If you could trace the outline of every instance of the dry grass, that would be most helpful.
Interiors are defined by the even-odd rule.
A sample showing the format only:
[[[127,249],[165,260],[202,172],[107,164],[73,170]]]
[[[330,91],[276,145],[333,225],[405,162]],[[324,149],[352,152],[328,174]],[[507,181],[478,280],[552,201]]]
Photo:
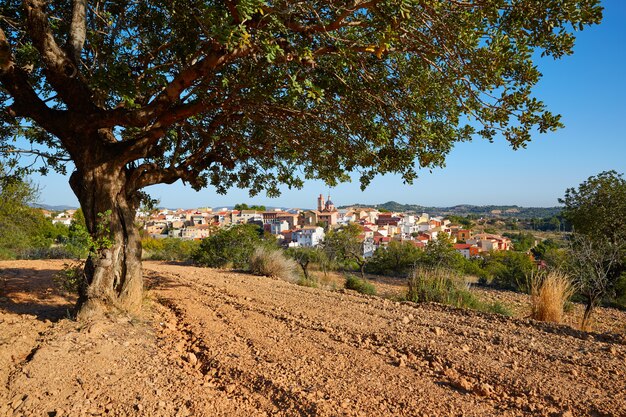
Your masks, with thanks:
[[[531,303],[532,312],[531,317],[537,320],[561,323],[564,317],[564,308],[565,304],[574,292],[574,287],[569,276],[560,272],[553,271],[546,274],[538,274],[533,276],[530,281]]]
[[[250,259],[250,269],[253,274],[278,278],[289,281],[295,281],[297,277],[296,271],[297,269],[297,263],[291,259],[286,258],[281,250],[271,249],[264,247],[256,247]]]

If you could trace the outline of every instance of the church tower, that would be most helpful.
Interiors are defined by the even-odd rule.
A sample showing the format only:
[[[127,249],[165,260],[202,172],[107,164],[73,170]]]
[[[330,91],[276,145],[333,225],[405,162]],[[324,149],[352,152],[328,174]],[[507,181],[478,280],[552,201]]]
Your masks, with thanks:
[[[330,194],[328,195],[328,199],[326,202],[325,208],[327,212],[332,212],[336,211],[335,205],[334,204],[331,199]]]
[[[324,198],[322,194],[320,194],[317,200],[318,200],[318,205],[317,210],[321,212],[322,211],[325,209],[325,203]]]

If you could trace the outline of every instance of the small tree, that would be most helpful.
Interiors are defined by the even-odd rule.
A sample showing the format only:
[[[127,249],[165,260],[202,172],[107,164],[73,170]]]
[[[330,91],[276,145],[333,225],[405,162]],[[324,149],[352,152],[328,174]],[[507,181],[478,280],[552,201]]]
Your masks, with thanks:
[[[585,309],[582,321],[581,328],[586,329],[588,328],[593,310],[599,305],[602,299],[613,292],[619,277],[616,267],[619,263],[623,247],[607,239],[602,240],[598,238],[593,239],[581,234],[573,234],[570,239],[569,256],[569,265],[578,293],[585,298]]]
[[[236,268],[247,268],[250,257],[256,247],[262,245],[261,230],[257,225],[251,224],[242,224],[233,226],[225,229],[221,229],[216,233],[202,240],[201,244],[193,256],[193,260],[198,264],[211,267],[223,267],[229,264]]]
[[[626,181],[621,174],[614,171],[607,171],[590,177],[576,188],[570,188],[566,190],[564,198],[558,201],[564,205],[562,216],[570,223],[577,234],[586,236],[592,240],[608,241],[620,245],[626,242]]]
[[[329,258],[335,260],[344,264],[351,261],[358,265],[362,280],[365,278],[365,266],[369,260],[364,256],[363,245],[363,240],[360,236],[363,232],[360,226],[354,223],[351,223],[346,226],[338,230],[332,230],[327,233],[324,243],[324,248]]]
[[[421,263],[432,268],[445,268],[457,270],[463,262],[463,257],[459,252],[455,250],[451,239],[447,234],[442,232],[437,235],[437,239],[428,242],[424,250],[424,255],[421,260]]]
[[[319,262],[323,262],[324,252],[316,248],[310,247],[296,247],[287,249],[286,254],[291,258],[295,260],[302,270],[305,280],[310,280],[308,268],[311,263]]]
[[[377,250],[367,266],[366,271],[377,274],[384,274],[405,275],[413,268],[423,256],[423,251],[408,241],[403,242],[392,240],[386,247],[382,247]]]
[[[576,188],[567,189],[564,198],[559,200],[565,206],[562,215],[572,226],[575,233],[571,237],[569,250],[570,266],[576,279],[580,294],[586,299],[586,306],[583,321],[583,327],[588,326],[593,309],[606,297],[615,295],[616,285],[621,275],[626,269],[626,181],[621,174],[614,171],[607,171],[590,177]]]

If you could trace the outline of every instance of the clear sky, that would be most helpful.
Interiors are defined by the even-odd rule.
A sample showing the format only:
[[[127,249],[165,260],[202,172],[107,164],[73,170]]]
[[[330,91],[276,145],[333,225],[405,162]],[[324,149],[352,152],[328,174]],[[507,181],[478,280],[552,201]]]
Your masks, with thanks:
[[[309,181],[302,190],[283,189],[282,197],[271,199],[262,195],[250,199],[247,190],[232,190],[226,195],[218,195],[211,187],[198,192],[179,183],[152,187],[146,190],[165,207],[230,206],[240,202],[286,207],[315,207],[318,193],[330,194],[335,205],[346,205],[358,202],[372,204],[393,200],[398,202],[434,206],[448,206],[457,204],[543,206],[555,206],[567,187],[575,187],[590,176],[609,169],[626,173],[626,136],[624,125],[626,118],[626,0],[604,0],[604,18],[602,23],[578,33],[574,54],[555,61],[551,57],[537,61],[544,76],[536,89],[536,96],[545,102],[552,112],[561,114],[565,127],[556,132],[535,136],[525,149],[513,151],[503,138],[492,143],[482,140],[457,145],[448,157],[446,167],[432,172],[424,171],[412,186],[404,185],[399,177],[390,175],[375,179],[365,191],[361,193],[358,180],[330,189],[319,181]],[[52,174],[45,177],[31,177],[41,188],[40,202],[53,205],[74,205],[78,204],[67,182],[68,177]]]

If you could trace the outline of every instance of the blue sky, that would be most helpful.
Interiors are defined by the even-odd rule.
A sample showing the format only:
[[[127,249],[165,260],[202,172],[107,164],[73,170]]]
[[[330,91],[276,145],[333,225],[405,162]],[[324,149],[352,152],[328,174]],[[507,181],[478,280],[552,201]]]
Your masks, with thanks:
[[[404,185],[399,177],[391,175],[376,178],[364,192],[360,192],[358,180],[330,189],[319,181],[309,181],[302,190],[283,189],[282,197],[271,199],[263,195],[250,199],[247,190],[232,190],[226,195],[219,195],[211,188],[197,192],[179,183],[152,187],[146,190],[154,197],[160,199],[162,207],[226,206],[242,202],[288,207],[314,207],[318,193],[330,193],[335,205],[345,205],[358,202],[372,204],[393,200],[398,202],[437,206],[446,206],[458,204],[514,204],[524,206],[555,206],[567,187],[576,186],[590,176],[605,170],[613,169],[622,173],[626,172],[626,135],[624,125],[626,118],[626,0],[608,0],[602,2],[605,8],[603,23],[578,33],[574,54],[555,61],[551,57],[537,61],[544,76],[535,91],[537,96],[545,102],[551,111],[561,114],[565,127],[556,132],[534,137],[525,149],[514,151],[501,137],[492,143],[482,140],[457,145],[447,158],[447,167],[432,172],[424,171],[412,186]],[[40,202],[55,205],[60,204],[77,205],[77,201],[67,183],[68,177],[52,174],[45,177],[33,176],[33,180],[41,186]]]

